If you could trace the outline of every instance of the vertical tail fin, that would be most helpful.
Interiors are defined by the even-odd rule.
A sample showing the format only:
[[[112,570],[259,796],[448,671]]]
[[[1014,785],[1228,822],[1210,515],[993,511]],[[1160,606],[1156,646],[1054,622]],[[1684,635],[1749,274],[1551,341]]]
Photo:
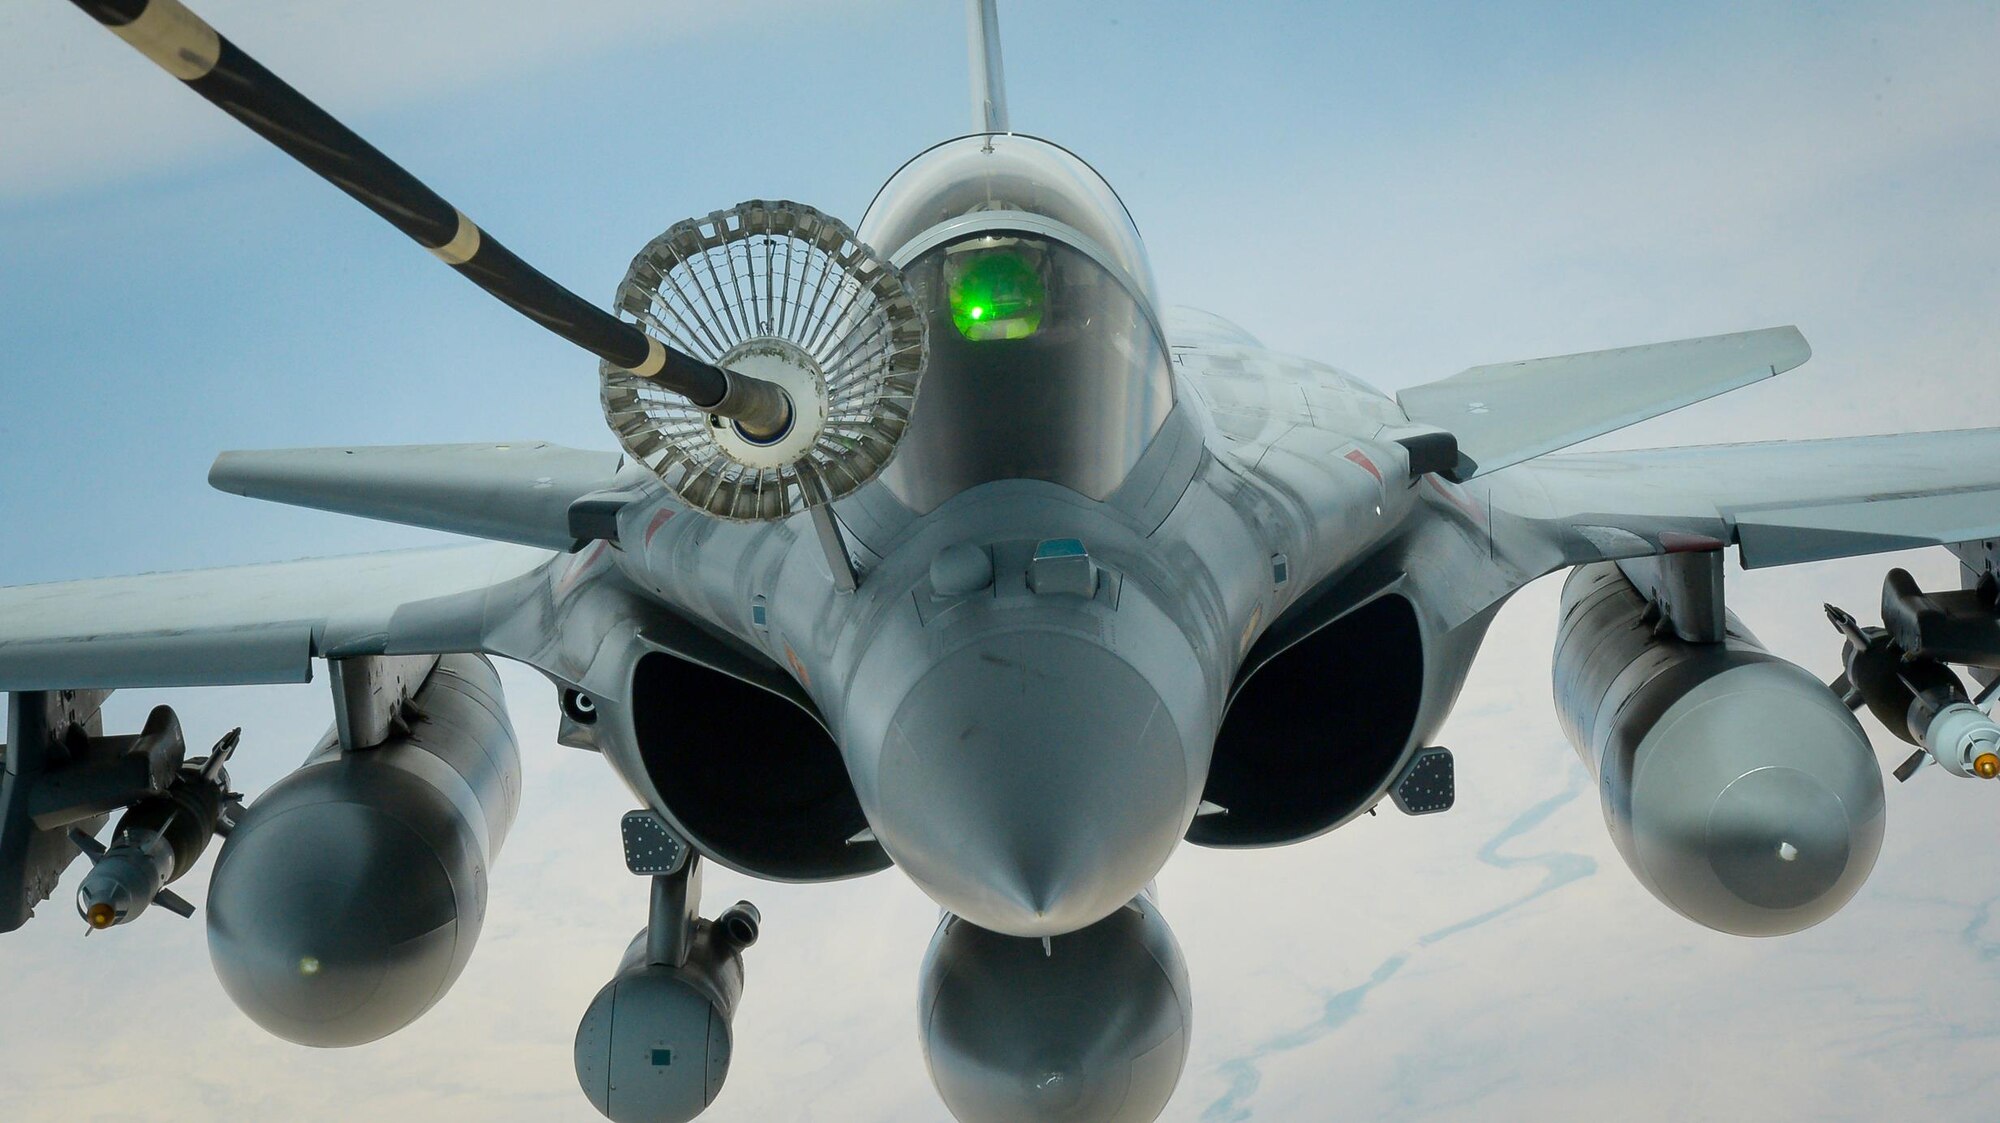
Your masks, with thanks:
[[[996,0],[967,0],[973,129],[977,133],[1011,133],[1007,108]]]

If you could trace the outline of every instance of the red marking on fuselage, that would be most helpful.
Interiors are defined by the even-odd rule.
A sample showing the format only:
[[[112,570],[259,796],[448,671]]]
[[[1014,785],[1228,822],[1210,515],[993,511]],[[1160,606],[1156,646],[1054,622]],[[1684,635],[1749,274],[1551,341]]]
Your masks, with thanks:
[[[662,508],[653,516],[644,534],[643,541],[645,545],[649,546],[655,535],[659,530],[675,513],[672,509]]]
[[[577,558],[558,581],[554,591],[554,597],[558,600],[562,599],[581,577],[606,557],[610,545],[604,541],[599,541],[589,552]]]
[[[1726,543],[1711,536],[1674,531],[1663,531],[1658,536],[1659,544],[1668,553],[1701,552],[1724,549]]]
[[[1384,483],[1384,478],[1381,472],[1373,462],[1359,449],[1354,449],[1346,453],[1344,458],[1362,468],[1375,478],[1379,486]]]
[[[1454,508],[1482,527],[1487,521],[1486,513],[1482,506],[1471,501],[1458,487],[1447,482],[1435,475],[1426,475],[1424,479],[1436,494]]]

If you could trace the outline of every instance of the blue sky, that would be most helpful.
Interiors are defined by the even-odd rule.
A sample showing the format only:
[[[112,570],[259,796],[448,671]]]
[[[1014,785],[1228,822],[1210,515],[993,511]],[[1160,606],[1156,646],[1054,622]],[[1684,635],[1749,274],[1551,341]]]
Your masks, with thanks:
[[[1145,236],[1166,298],[1228,315],[1267,341],[1395,388],[1486,362],[1796,322],[1817,356],[1796,373],[1608,439],[1627,446],[1991,424],[2000,391],[2000,9],[1990,4],[1067,4],[1002,0],[1013,122],[1078,150],[1119,188]],[[1445,817],[1369,820],[1300,848],[1244,854],[1183,851],[1162,877],[1162,904],[1187,950],[1198,995],[1195,1051],[1168,1120],[1307,1119],[1334,1102],[1361,1118],[1989,1118],[1992,1040],[2000,1034],[2000,882],[1987,859],[1992,793],[1932,776],[1891,793],[1889,837],[1874,879],[1846,913],[1790,940],[1741,942],[1701,931],[1660,908],[1623,870],[1547,701],[1555,587],[1544,581],[1506,609],[1443,741],[1460,752],[1464,802]],[[509,314],[360,209],[169,81],[65,3],[19,0],[0,9],[0,356],[0,584],[354,551],[431,542],[423,533],[253,503],[205,489],[206,465],[224,447],[540,438],[607,449],[590,361]],[[855,221],[899,162],[969,119],[959,3],[645,3],[635,0],[308,4],[213,0],[197,9],[555,278],[606,300],[636,248],[673,221],[750,197],[792,196]],[[594,1119],[568,1074],[574,1021],[643,917],[643,889],[619,868],[614,820],[630,801],[595,759],[553,746],[552,692],[529,673],[506,678],[530,771],[521,822],[499,864],[485,943],[452,996],[405,1033],[363,1050],[314,1054],[272,1041],[235,1013],[209,975],[198,927],[164,915],[84,944],[61,903],[0,949],[0,1009],[48,1009],[49,1023],[0,1029],[0,1117],[110,1119],[143,1101],[178,1119],[265,1111],[303,1120],[394,1110],[438,1118]],[[708,1119],[939,1119],[914,1042],[915,973],[935,910],[894,874],[824,889],[713,886],[767,905],[730,1088]],[[1830,677],[1837,647],[1816,605],[1871,606],[1884,561],[1731,576],[1731,602],[1774,649]],[[192,732],[246,725],[241,777],[259,789],[301,758],[328,720],[323,685],[173,695]],[[159,696],[119,696],[128,724]]]

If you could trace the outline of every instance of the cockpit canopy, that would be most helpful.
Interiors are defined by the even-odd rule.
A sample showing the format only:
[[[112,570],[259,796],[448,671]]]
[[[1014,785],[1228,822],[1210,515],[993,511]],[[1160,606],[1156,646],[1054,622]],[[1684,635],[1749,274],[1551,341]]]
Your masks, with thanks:
[[[1081,160],[1050,143],[1015,135],[990,135],[948,141],[911,160],[878,194],[859,230],[861,240],[902,268],[929,326],[929,362],[909,431],[883,479],[893,494],[915,512],[928,512],[958,492],[994,479],[1029,478],[1054,482],[1101,501],[1117,489],[1173,407],[1172,382],[1149,268],[1136,228],[1108,184]]]

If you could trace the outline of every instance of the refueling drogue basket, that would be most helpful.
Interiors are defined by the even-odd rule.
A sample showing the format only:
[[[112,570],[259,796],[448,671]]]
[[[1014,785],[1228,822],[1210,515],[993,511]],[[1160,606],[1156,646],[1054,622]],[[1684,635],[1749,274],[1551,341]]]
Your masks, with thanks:
[[[926,358],[925,324],[897,268],[879,258],[843,223],[804,204],[759,200],[677,223],[638,253],[617,292],[616,311],[661,342],[721,367],[777,382],[793,400],[794,421],[788,430],[759,441],[645,378],[606,362],[601,369],[601,400],[607,420],[628,455],[655,473],[679,497],[696,509],[730,520],[774,520],[851,493],[886,467],[907,425]]]

